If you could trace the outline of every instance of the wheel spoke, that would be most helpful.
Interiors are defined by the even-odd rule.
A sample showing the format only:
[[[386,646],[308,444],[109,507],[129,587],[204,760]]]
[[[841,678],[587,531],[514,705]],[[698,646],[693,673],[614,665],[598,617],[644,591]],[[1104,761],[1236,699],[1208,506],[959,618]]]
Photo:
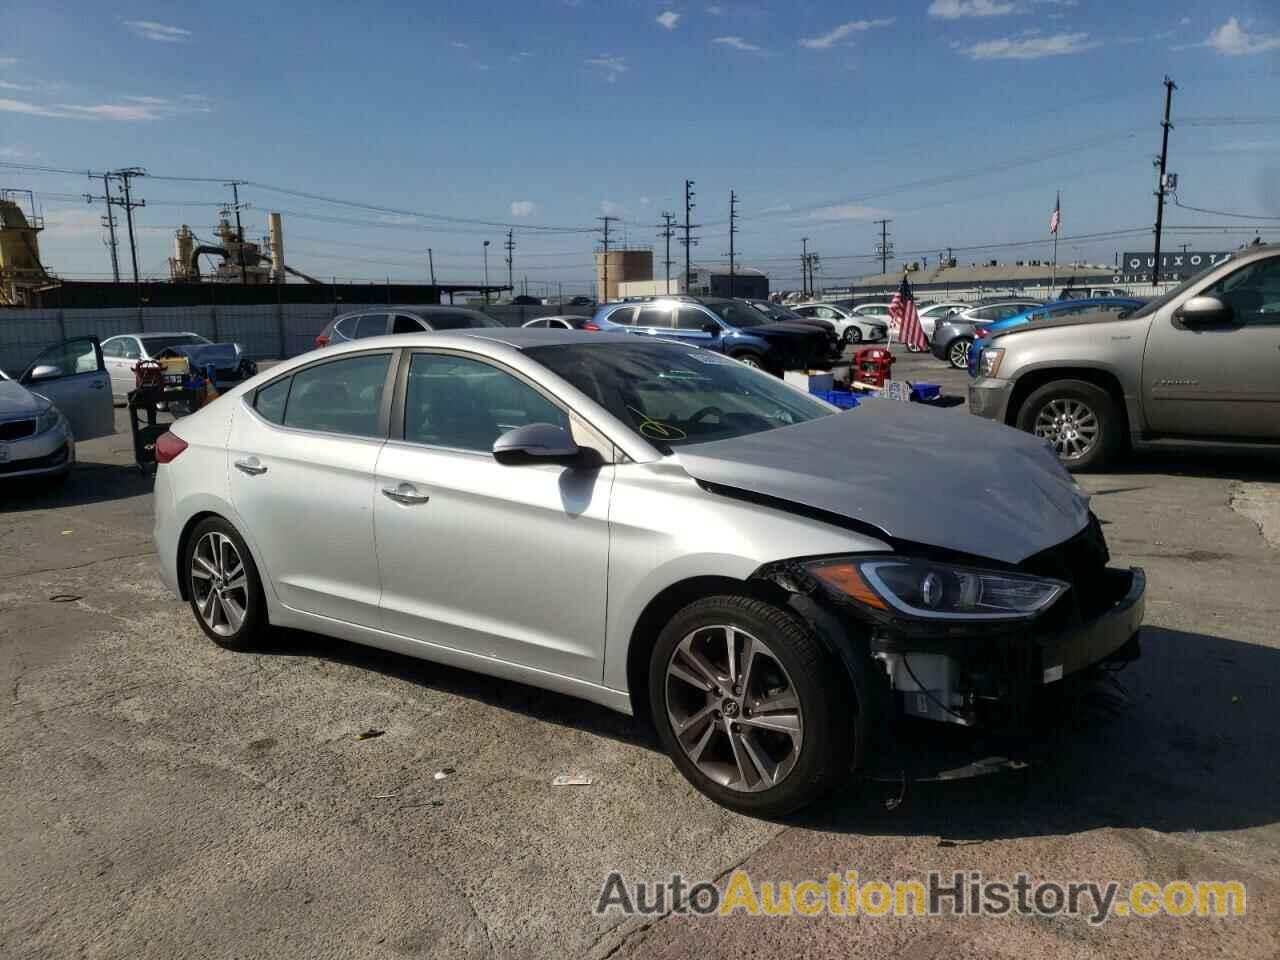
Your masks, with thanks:
[[[715,667],[698,651],[694,650],[690,642],[681,644],[680,653],[683,660],[687,663],[704,679],[711,690],[719,687],[722,679]]]
[[[192,575],[201,579],[210,580],[217,576],[217,571],[211,563],[203,557],[197,555],[193,557]]]
[[[239,590],[247,590],[247,579],[241,567],[240,573],[230,580],[226,581],[225,586],[228,591]]]
[[[753,713],[751,717],[740,717],[738,721],[741,725],[782,733],[794,737],[800,733],[801,727],[799,712],[786,712],[762,715]]]
[[[731,732],[728,735],[734,763],[737,769],[740,789],[749,790],[755,789],[753,779],[748,773],[748,768],[755,774],[754,779],[758,781],[759,775],[746,750],[740,734]]]
[[[246,610],[235,602],[230,596],[222,596],[219,601],[226,623],[232,632],[238,631],[244,620]]]
[[[741,659],[741,675],[735,683],[740,686],[742,694],[746,695],[748,693],[757,651],[757,641],[749,635],[743,633],[744,643]]]
[[[711,722],[706,728],[699,740],[692,747],[688,748],[688,753],[692,761],[696,764],[701,763],[703,755],[705,752],[708,744],[718,728],[717,724]]]
[[[673,717],[673,728],[677,737],[683,740],[686,733],[691,733],[696,729],[700,729],[700,724],[711,722],[719,703],[711,699],[706,705],[682,720]]]
[[[754,714],[758,714],[789,711],[799,711],[799,702],[793,690],[785,688],[773,692],[763,699],[752,703],[752,710]]]
[[[714,685],[686,668],[682,664],[673,661],[668,668],[669,676],[675,677],[688,684],[709,693],[714,690]]]
[[[755,742],[753,737],[750,733],[744,732],[736,735],[759,778],[765,784],[772,787],[776,782],[776,777],[780,764],[772,762]]]

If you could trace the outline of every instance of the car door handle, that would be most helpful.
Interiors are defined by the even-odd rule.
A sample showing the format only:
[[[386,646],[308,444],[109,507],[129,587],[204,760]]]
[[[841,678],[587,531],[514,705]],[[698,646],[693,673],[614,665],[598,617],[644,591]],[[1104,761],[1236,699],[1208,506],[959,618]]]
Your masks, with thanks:
[[[100,390],[105,388],[106,384],[100,380],[96,380],[91,384],[91,388],[96,390]]]
[[[381,492],[389,499],[400,504],[409,505],[425,503],[429,501],[428,495],[418,493],[416,487],[409,483],[402,483],[394,487],[384,487]]]
[[[242,460],[238,460],[234,462],[234,467],[244,473],[251,476],[257,476],[266,473],[268,468],[260,463],[256,457],[252,457]]]

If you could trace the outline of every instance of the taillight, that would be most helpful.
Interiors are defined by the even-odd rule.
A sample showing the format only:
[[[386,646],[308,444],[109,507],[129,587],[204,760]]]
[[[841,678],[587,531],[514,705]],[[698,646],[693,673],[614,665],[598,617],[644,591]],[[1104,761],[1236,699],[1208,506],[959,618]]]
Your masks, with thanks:
[[[988,334],[989,331],[988,328],[976,327],[975,332],[976,336],[980,338],[985,338]]]
[[[328,337],[324,334],[320,334],[315,339],[315,348],[321,348],[327,346],[330,341]]]
[[[188,443],[170,431],[168,431],[158,437],[155,443],[155,460],[158,465],[171,462],[188,447]]]
[[[593,322],[588,322],[584,323],[582,329],[585,331],[595,332],[599,332],[601,328]]]

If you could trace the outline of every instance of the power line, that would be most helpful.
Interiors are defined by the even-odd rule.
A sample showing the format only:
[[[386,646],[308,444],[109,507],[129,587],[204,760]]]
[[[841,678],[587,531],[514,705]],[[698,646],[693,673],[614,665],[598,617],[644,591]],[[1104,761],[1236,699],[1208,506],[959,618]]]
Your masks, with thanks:
[[[1280,217],[1274,216],[1255,215],[1206,209],[1181,203],[1175,192],[1171,191],[1173,196],[1173,204],[1179,208],[1207,214],[1250,220],[1280,221]]]

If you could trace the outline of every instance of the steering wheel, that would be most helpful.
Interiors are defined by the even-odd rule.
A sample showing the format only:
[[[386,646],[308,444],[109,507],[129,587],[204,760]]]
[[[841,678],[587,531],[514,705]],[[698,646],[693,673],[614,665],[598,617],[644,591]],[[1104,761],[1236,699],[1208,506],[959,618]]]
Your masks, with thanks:
[[[687,422],[692,423],[700,422],[705,417],[714,413],[718,420],[723,422],[725,418],[725,414],[719,407],[713,406],[707,406],[700,409],[690,416]]]

